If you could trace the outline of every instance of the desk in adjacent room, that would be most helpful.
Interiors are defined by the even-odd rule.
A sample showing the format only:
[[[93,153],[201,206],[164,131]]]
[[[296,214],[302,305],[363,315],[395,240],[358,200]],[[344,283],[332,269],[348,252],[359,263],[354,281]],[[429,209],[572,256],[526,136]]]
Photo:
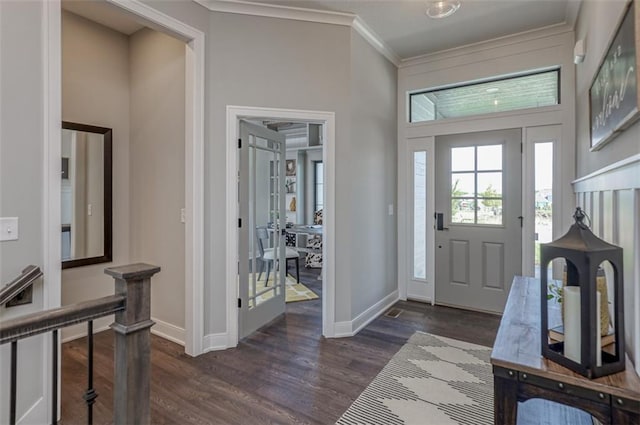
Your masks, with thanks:
[[[491,357],[494,377],[494,411],[495,424],[516,424],[518,402],[536,398],[546,399],[584,410],[604,424],[640,424],[640,380],[628,359],[625,371],[600,378],[590,380],[541,356],[540,325],[540,281],[533,278],[515,277],[496,339]]]

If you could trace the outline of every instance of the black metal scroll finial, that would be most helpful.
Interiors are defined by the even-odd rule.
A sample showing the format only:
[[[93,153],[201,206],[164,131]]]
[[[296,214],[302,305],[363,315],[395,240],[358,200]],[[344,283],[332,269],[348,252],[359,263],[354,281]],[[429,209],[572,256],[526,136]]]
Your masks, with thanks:
[[[589,217],[581,208],[582,207],[576,207],[576,210],[573,216],[575,220],[575,224],[579,227],[583,229],[587,229],[589,228],[591,223],[591,219]],[[584,223],[585,218],[588,220],[589,224]]]

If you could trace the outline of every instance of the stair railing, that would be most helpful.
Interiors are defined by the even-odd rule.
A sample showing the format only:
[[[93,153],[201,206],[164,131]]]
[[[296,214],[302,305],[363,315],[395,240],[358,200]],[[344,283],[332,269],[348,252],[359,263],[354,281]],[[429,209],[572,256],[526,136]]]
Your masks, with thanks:
[[[68,326],[86,322],[88,329],[88,387],[83,397],[87,405],[87,424],[93,424],[92,407],[97,396],[93,384],[93,320],[115,313],[115,320],[111,327],[115,331],[114,404],[113,417],[115,425],[126,424],[150,424],[150,329],[154,323],[150,318],[150,282],[153,275],[160,271],[160,267],[140,263],[123,266],[107,268],[104,272],[115,279],[115,291],[114,295],[45,311],[37,312],[0,323],[0,345],[11,343],[10,395],[9,425],[16,424],[18,342],[25,338],[45,333],[52,332],[52,395],[51,424],[58,422],[58,398],[59,330]]]

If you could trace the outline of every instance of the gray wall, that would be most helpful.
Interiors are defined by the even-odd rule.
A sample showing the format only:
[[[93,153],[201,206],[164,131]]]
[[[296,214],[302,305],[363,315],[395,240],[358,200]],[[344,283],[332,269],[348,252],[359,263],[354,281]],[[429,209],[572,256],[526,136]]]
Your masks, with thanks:
[[[581,39],[585,41],[586,56],[584,62],[576,67],[576,119],[577,163],[577,177],[582,177],[605,166],[633,155],[640,153],[640,121],[604,146],[600,151],[590,152],[589,88],[609,44],[622,17],[627,2],[621,1],[589,1],[582,4],[576,25],[576,41]]]
[[[396,215],[388,216],[388,205],[396,206],[397,170],[397,131],[396,120],[397,108],[396,99],[397,73],[396,68],[376,51],[357,32],[351,31],[351,110],[350,169],[354,170],[346,181],[351,197],[347,206],[350,210],[348,215],[351,265],[351,318],[355,317],[397,289],[397,230]]]
[[[207,75],[209,109],[206,115],[209,126],[205,150],[206,175],[205,240],[205,306],[206,333],[225,332],[226,309],[225,302],[225,200],[226,105],[237,105],[332,111],[336,112],[336,165],[337,181],[348,182],[352,171],[350,165],[350,28],[340,26],[212,12],[210,16],[210,31],[207,48],[209,68]],[[351,185],[338,183],[336,197],[336,299],[347,303],[336,308],[337,320],[350,320],[350,244],[349,240]]]
[[[130,120],[129,115],[129,39],[125,35],[71,13],[62,11],[62,120],[104,127],[112,128],[113,196],[113,264],[125,264],[130,262],[129,241],[130,226],[129,151]],[[108,264],[104,263],[63,270],[62,275],[62,304],[67,305],[107,295],[113,294],[113,279],[103,273]],[[63,339],[85,334],[86,325],[78,325],[63,330]],[[113,321],[111,317],[96,320],[95,329],[104,328]]]
[[[24,267],[30,264],[44,267],[44,241],[43,218],[46,212],[43,202],[43,137],[44,101],[42,52],[43,48],[42,5],[36,2],[13,2],[1,1],[0,9],[0,217],[19,217],[19,241],[0,242],[0,282],[7,283],[21,272]],[[30,382],[29,386],[19,387],[17,415],[21,416],[40,400],[43,381],[42,337],[35,337],[28,340],[18,346],[18,356],[21,360],[18,369],[18,382]],[[9,372],[9,345],[2,345],[0,349],[0,403],[0,423],[9,423],[8,392]],[[34,304],[8,309],[0,306],[0,321],[43,309],[43,285],[47,285],[46,277],[34,285]],[[44,416],[38,417],[44,422]]]
[[[153,278],[151,314],[154,318],[183,329],[185,321],[185,288],[184,284],[185,268],[185,229],[180,220],[180,209],[185,206],[185,44],[162,33],[147,29],[143,29],[130,36],[131,120],[130,173],[131,207],[131,257],[134,262],[140,261],[160,265],[163,271]]]

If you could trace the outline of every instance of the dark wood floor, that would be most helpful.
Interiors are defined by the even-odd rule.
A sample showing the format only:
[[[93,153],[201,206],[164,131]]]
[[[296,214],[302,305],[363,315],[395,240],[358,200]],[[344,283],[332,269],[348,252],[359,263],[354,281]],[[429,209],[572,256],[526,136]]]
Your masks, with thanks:
[[[497,316],[411,302],[400,302],[395,306],[403,310],[398,318],[379,317],[353,338],[327,339],[321,338],[321,300],[287,304],[287,314],[241,342],[237,348],[219,352],[212,352],[193,358],[184,354],[183,347],[154,336],[152,340],[152,387],[151,392],[152,422],[159,424],[333,424],[413,333],[418,330],[489,346],[493,343],[499,322]],[[80,339],[63,345],[62,366],[62,415],[64,424],[87,423],[82,395],[86,388],[86,340]],[[109,330],[95,336],[95,386],[99,396],[94,407],[94,423],[110,423],[112,414],[113,336]],[[301,280],[315,291],[321,294],[321,281],[316,279],[318,270],[300,268]]]

